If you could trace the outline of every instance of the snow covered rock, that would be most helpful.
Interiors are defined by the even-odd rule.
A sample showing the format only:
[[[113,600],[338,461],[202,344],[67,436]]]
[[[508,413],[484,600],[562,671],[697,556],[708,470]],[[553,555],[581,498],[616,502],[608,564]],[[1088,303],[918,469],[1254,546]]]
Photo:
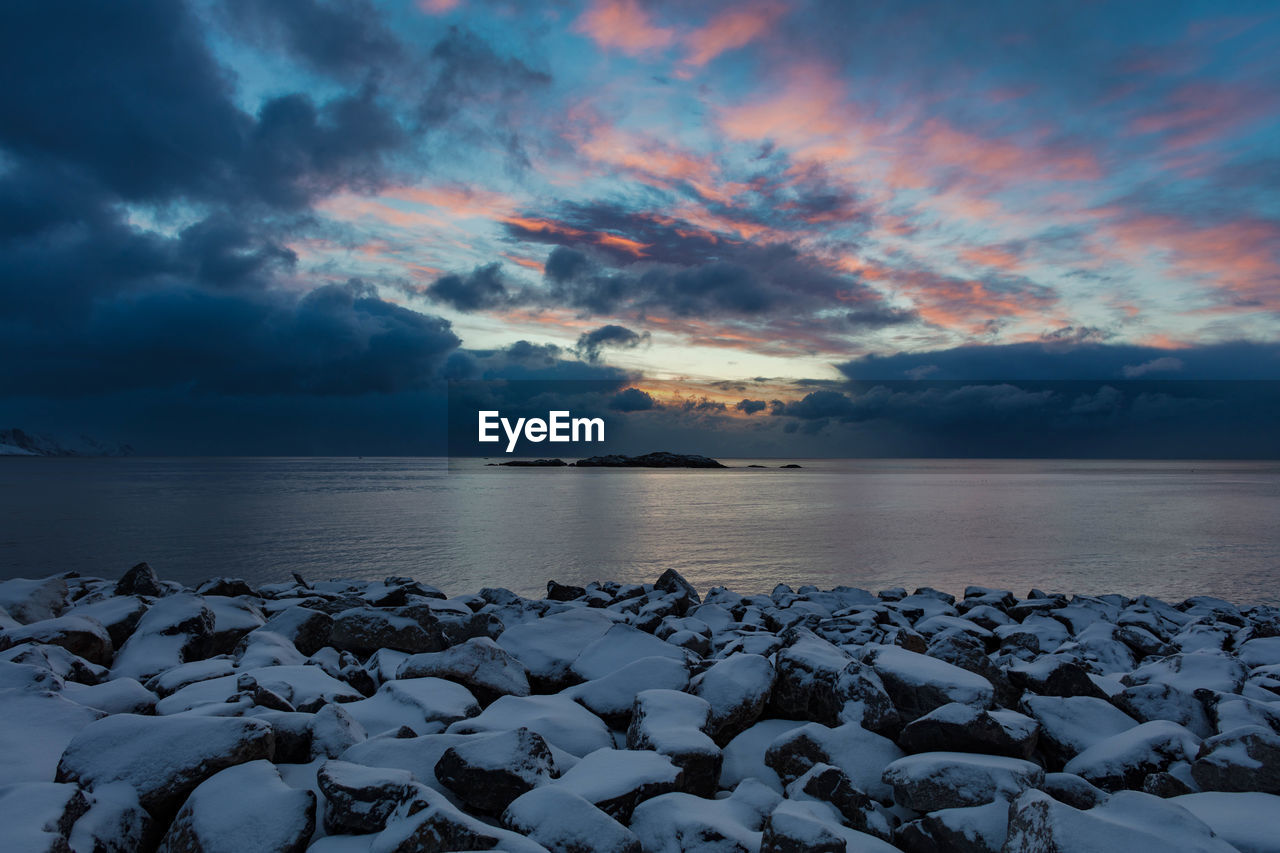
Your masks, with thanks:
[[[302,853],[315,829],[316,798],[314,792],[288,787],[269,760],[247,762],[216,773],[194,789],[173,821],[160,846],[160,853]]]
[[[1091,808],[1106,801],[1110,795],[1081,777],[1069,772],[1045,773],[1045,781],[1038,787],[1061,802],[1082,810]]]
[[[1280,853],[1280,797],[1272,794],[1253,792],[1205,792],[1189,794],[1173,798],[1169,802],[1184,808],[1211,828],[1217,835],[1242,853]]]
[[[723,744],[757,721],[767,705],[772,691],[775,675],[774,668],[767,658],[759,655],[737,653],[717,662],[692,680],[691,692],[708,702],[711,706],[710,733]]]
[[[418,734],[427,734],[441,731],[451,723],[480,714],[480,707],[466,686],[439,678],[424,677],[386,682],[371,697],[343,704],[343,710],[359,723],[371,735],[397,730],[404,725]]]
[[[481,705],[487,705],[503,695],[529,696],[530,688],[526,669],[518,660],[487,637],[469,639],[461,644],[440,652],[413,655],[402,663],[398,672],[398,679],[434,677],[455,682],[468,688]]]
[[[611,817],[623,823],[628,822],[636,806],[647,799],[676,790],[681,771],[667,756],[648,750],[629,750],[601,749],[586,755],[555,782],[556,786],[583,798]]]
[[[602,720],[568,698],[561,695],[544,696],[535,695],[527,697],[504,696],[486,708],[477,716],[454,723],[446,730],[450,733],[460,734],[510,731],[517,728],[526,727],[542,736],[548,743],[578,757],[583,756],[598,749],[614,746],[613,738]]]
[[[949,703],[956,702],[978,708],[990,708],[994,697],[994,689],[991,683],[981,676],[940,660],[893,646],[880,646],[869,649],[865,658],[879,676],[894,705],[905,721],[913,720]]]
[[[435,777],[445,785],[469,808],[493,816],[499,816],[514,799],[551,779],[558,774],[551,751],[542,737],[526,728],[521,727],[512,731],[471,739],[446,749],[435,767]]]
[[[115,656],[112,669],[112,677],[130,676],[141,682],[178,664],[207,657],[215,623],[214,613],[199,597],[188,594],[178,594],[161,599],[154,603],[141,618],[134,632]]]
[[[59,576],[40,579],[28,579],[20,578],[0,582],[0,608],[20,624],[27,624],[56,617],[64,612],[68,595],[67,578]]]
[[[1250,725],[1205,740],[1191,768],[1192,776],[1202,789],[1208,791],[1241,792],[1251,791],[1280,795],[1280,736],[1271,729]]]
[[[328,834],[355,833],[373,833],[382,831],[394,810],[413,796],[416,788],[413,775],[406,770],[390,768],[374,768],[338,760],[324,762],[317,772],[317,784],[325,800],[324,827]]]
[[[1038,742],[1041,750],[1054,766],[1059,766],[1099,741],[1137,726],[1138,722],[1105,700],[1089,697],[1056,697],[1028,695],[1023,699],[1023,710],[1040,724],[1040,729]]]
[[[159,832],[150,816],[140,804],[137,793],[127,781],[95,786],[87,795],[89,808],[85,814],[77,820],[70,834],[69,841],[71,849],[77,853],[131,853],[152,847],[157,843]]]
[[[1005,800],[998,799],[984,805],[938,810],[906,823],[899,828],[896,839],[899,846],[910,853],[994,853],[1001,850],[1005,842],[1008,828],[1009,806]]]
[[[1157,850],[1167,853],[1231,853],[1236,849],[1213,834],[1209,827],[1185,809],[1150,795],[1131,791],[1118,792],[1105,803],[1085,811],[1060,803],[1041,791],[1024,792],[1011,806],[1009,826],[1003,853],[1107,853],[1118,850],[1138,851]]]
[[[510,803],[502,816],[502,823],[508,828],[540,844],[553,853],[580,853],[587,850],[596,853],[641,853],[640,840],[627,828],[582,797],[557,785],[537,788],[523,794]]]
[[[1164,683],[1149,683],[1128,687],[1111,698],[1111,702],[1134,718],[1142,722],[1166,720],[1180,724],[1201,738],[1208,737],[1214,733],[1212,724],[1202,702],[1193,695]]]
[[[781,778],[766,762],[767,751],[773,742],[786,733],[806,725],[798,721],[779,719],[764,719],[731,740],[724,748],[720,784],[721,789],[732,789],[745,779],[753,779],[781,794],[784,788]]]
[[[792,642],[776,654],[776,675],[772,696],[773,707],[780,716],[834,725],[850,718],[875,731],[886,731],[896,727],[899,719],[893,702],[875,671],[857,661],[836,646],[806,630],[792,633]],[[848,705],[848,715],[842,717]]]
[[[453,851],[499,849],[512,853],[547,853],[546,849],[539,844],[507,830],[497,828],[467,814],[453,805],[438,791],[419,785],[413,798],[396,810],[388,821],[388,827],[376,836],[368,848],[369,853],[421,853],[425,851]]]
[[[1145,723],[1098,741],[1067,762],[1063,771],[1078,775],[1103,790],[1140,789],[1147,775],[1167,770],[1174,762],[1189,762],[1195,759],[1201,743],[1199,738],[1182,726],[1168,721],[1161,720]]]
[[[1063,656],[1048,654],[1039,657],[1034,660],[1013,665],[1008,670],[1010,678],[1016,686],[1043,696],[1108,698],[1089,677],[1088,671],[1077,663]]]
[[[847,825],[860,832],[868,833],[890,841],[895,818],[886,808],[853,783],[844,771],[832,765],[821,763],[815,765],[786,787],[787,797],[794,800],[814,800],[828,804],[836,810]]]
[[[146,562],[139,562],[121,576],[116,585],[114,591],[116,596],[133,595],[156,597],[164,596],[168,591],[163,585],[154,569]]]
[[[326,613],[308,607],[294,606],[275,613],[259,628],[252,633],[267,632],[286,638],[303,655],[311,655],[328,645],[333,625],[333,617]]]
[[[749,780],[740,783],[729,798],[708,800],[683,793],[672,793],[650,799],[636,807],[630,825],[647,853],[754,853],[759,850],[765,821],[781,800],[780,795],[763,785]]]
[[[0,778],[4,783],[45,782],[52,780],[63,752],[76,735],[89,725],[104,716],[102,712],[74,702],[63,696],[42,689],[0,688]]]
[[[1012,758],[952,752],[935,752],[907,756],[888,765],[883,772],[883,782],[892,786],[895,802],[917,811],[930,812],[939,810],[983,805],[998,798],[1012,799],[1028,788],[1037,787],[1044,781],[1044,771],[1032,762]]]
[[[711,707],[704,699],[683,692],[659,689],[642,691],[637,695],[630,725],[627,732],[628,749],[651,749],[670,758],[681,771],[680,786],[687,792],[708,796],[716,790],[722,761],[722,752],[706,732],[710,725]]]
[[[157,700],[156,695],[131,678],[120,678],[94,685],[83,685],[70,682],[65,685],[62,695],[80,704],[111,714],[122,713],[153,714]]]
[[[901,733],[897,742],[906,752],[956,751],[1000,755],[1028,760],[1035,751],[1039,727],[1038,723],[1032,718],[1014,711],[1003,710],[989,711],[958,703],[951,703],[938,708],[908,724]]]
[[[106,629],[115,649],[120,648],[132,633],[149,607],[139,596],[117,596],[96,601],[76,604],[63,615],[81,617],[95,621]]]
[[[688,653],[682,649],[628,625],[619,623],[613,626],[581,652],[572,664],[572,672],[585,681],[603,677],[620,669],[630,663],[649,657],[665,657],[683,662],[687,659]]]
[[[309,748],[311,759],[339,757],[353,746],[366,740],[368,732],[341,705],[327,704],[311,717]]]
[[[73,781],[92,787],[118,781],[129,782],[137,791],[142,804],[154,817],[163,818],[174,813],[189,793],[204,780],[226,768],[254,760],[272,758],[274,745],[272,730],[265,722],[249,719],[206,717],[151,717],[125,714],[106,717],[84,727],[69,743],[57,766],[56,781]]]
[[[1176,654],[1144,663],[1121,679],[1126,686],[1156,683],[1165,684],[1191,694],[1198,689],[1207,689],[1230,693],[1238,693],[1248,675],[1248,668],[1233,656],[1218,650],[1203,650]]]
[[[902,750],[890,740],[852,723],[832,728],[816,723],[811,723],[784,732],[769,744],[764,759],[765,763],[776,772],[784,784],[790,784],[818,764],[833,765],[844,772],[854,786],[878,800],[889,802],[891,789],[882,779],[884,769],[903,756]]]
[[[94,620],[82,616],[65,615],[60,617],[34,622],[0,632],[0,649],[5,649],[25,643],[36,643],[56,645],[95,664],[110,665],[114,650],[110,635],[104,627]]]
[[[384,647],[412,654],[441,651],[448,644],[436,625],[423,626],[418,620],[371,608],[353,608],[338,613],[334,618],[328,643],[340,650],[348,650],[360,655],[368,655]]]
[[[89,810],[89,802],[77,785],[54,783],[48,781],[0,786],[0,841],[7,851],[46,851],[57,853],[69,850],[68,841],[73,825]]]
[[[668,657],[647,657],[631,662],[611,674],[564,689],[563,695],[571,698],[601,718],[612,727],[624,729],[629,725],[637,694],[645,690],[654,689],[685,690],[689,684],[689,668],[685,662]]]
[[[585,648],[605,634],[616,623],[614,619],[597,609],[577,608],[572,610],[511,626],[497,638],[496,643],[526,665],[532,684],[542,690],[560,689],[575,680],[569,669]]]

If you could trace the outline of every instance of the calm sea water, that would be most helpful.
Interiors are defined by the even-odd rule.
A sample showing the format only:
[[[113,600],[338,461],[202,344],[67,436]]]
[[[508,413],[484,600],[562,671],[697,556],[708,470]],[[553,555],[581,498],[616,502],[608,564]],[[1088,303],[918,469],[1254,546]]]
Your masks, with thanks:
[[[486,468],[482,460],[402,459],[40,459],[0,458],[0,577],[35,576],[68,570],[111,577],[146,559],[164,576],[191,583],[213,575],[241,576],[253,582],[284,579],[294,570],[309,578],[411,576],[455,594],[500,585],[527,594],[543,591],[547,578],[575,584],[597,579],[650,580],[672,566],[702,589],[721,584],[742,592],[768,591],[778,582],[868,587],[929,585],[958,593],[970,582],[1025,591],[1034,586],[1058,591],[1150,593],[1175,600],[1203,592],[1243,602],[1280,601],[1280,463],[931,460],[798,460],[803,470],[777,470],[778,460],[725,460],[736,466],[756,462],[776,467],[719,471]]]

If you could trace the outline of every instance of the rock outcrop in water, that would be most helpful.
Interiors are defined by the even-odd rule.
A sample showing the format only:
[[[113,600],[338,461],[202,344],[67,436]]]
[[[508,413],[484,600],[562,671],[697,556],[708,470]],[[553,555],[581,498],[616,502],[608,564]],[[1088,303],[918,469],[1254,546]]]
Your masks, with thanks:
[[[28,432],[21,429],[0,429],[0,456],[86,456],[90,457],[107,456],[129,456],[133,454],[133,449],[130,445],[105,443],[84,435],[71,440]]]
[[[489,463],[490,466],[503,467],[571,467],[597,468],[633,468],[637,467],[658,468],[692,468],[711,469],[728,467],[711,458],[695,454],[676,454],[668,452],[655,452],[636,456],[629,456],[614,454],[588,457],[571,464],[559,458],[528,460],[515,460],[498,463]]]
[[[1198,597],[1174,605],[1147,596],[1028,594],[970,586],[961,600],[933,589],[872,591],[779,586],[769,595],[740,595],[720,587],[702,594],[672,569],[652,584],[548,584],[548,597],[530,600],[503,588],[452,597],[412,579],[249,584],[223,577],[186,589],[141,564],[116,581],[67,575],[0,582],[0,846],[7,850],[371,850],[623,851],[627,853],[831,851],[1250,851],[1275,850],[1280,831],[1280,609]]]

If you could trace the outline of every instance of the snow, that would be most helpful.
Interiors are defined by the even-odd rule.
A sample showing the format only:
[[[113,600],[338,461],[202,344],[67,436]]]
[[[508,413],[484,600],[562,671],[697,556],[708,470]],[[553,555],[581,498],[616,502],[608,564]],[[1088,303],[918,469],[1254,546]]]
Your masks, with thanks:
[[[992,685],[986,678],[941,660],[894,646],[879,646],[870,650],[866,659],[880,676],[892,696],[891,682],[909,689],[927,688],[930,692],[944,694],[949,702],[959,702],[982,708],[991,707],[994,693]],[[935,702],[935,707],[946,702]]]
[[[435,733],[427,729],[441,730],[450,723],[478,714],[480,710],[475,698],[465,686],[438,678],[425,677],[388,682],[382,685],[372,697],[342,704],[343,709],[362,725],[370,735],[396,730],[401,726],[407,726],[419,734]]]
[[[639,853],[639,841],[631,831],[598,809],[591,803],[561,786],[544,786],[530,791],[515,799],[503,813],[503,823],[552,851],[567,853],[579,850],[599,851],[603,853]]]
[[[882,777],[886,768],[905,754],[893,741],[865,729],[855,723],[847,723],[833,728],[817,723],[809,723],[781,734],[768,746],[769,754],[780,757],[794,753],[799,745],[806,743],[814,745],[827,763],[840,768],[855,786],[874,798],[888,802],[892,791]],[[808,765],[810,749],[801,749],[800,765]],[[798,766],[794,775],[799,777],[809,766]],[[769,761],[775,767],[780,766]]]
[[[1075,774],[1107,790],[1126,786],[1125,781],[1141,783],[1142,772],[1136,780],[1125,778],[1134,773],[1134,768],[1150,768],[1147,772],[1165,768],[1173,762],[1194,760],[1201,743],[1200,739],[1184,727],[1166,720],[1157,720],[1139,725],[1096,742],[1076,756],[1064,766],[1064,772]]]
[[[1169,798],[1168,802],[1184,808],[1206,824],[1220,837],[1243,853],[1280,853],[1280,796],[1255,792],[1228,793],[1224,792],[1203,792]]]
[[[631,662],[617,670],[599,678],[566,688],[562,693],[603,718],[630,716],[638,692],[651,689],[684,690],[689,684],[689,669],[685,662],[668,657],[645,657]]]
[[[753,779],[781,794],[783,790],[783,784],[777,773],[764,763],[766,752],[771,744],[784,734],[806,724],[799,721],[776,719],[766,719],[757,723],[736,736],[724,747],[720,783],[721,788],[732,789],[744,780]]]
[[[101,712],[76,703],[56,694],[41,691],[31,692],[18,688],[0,689],[0,779],[7,783],[47,781],[53,780],[60,756],[76,734],[103,716]]]
[[[646,801],[636,807],[630,825],[647,853],[707,853],[740,849],[729,845],[736,844],[748,851],[759,851],[764,821],[782,799],[776,792],[752,780],[747,780],[738,785],[731,796],[725,799],[709,800],[682,793],[665,794]]]
[[[901,758],[888,765],[883,772],[883,780],[893,787],[896,802],[919,811],[978,806],[1000,798],[1011,799],[1030,787],[1038,786],[1044,779],[1043,769],[1031,762],[1007,757],[950,752],[930,752]]]
[[[585,680],[596,679],[617,671],[627,664],[649,657],[664,657],[684,662],[687,655],[682,649],[626,624],[616,624],[582,651],[572,665],[572,671]]]
[[[1138,722],[1107,701],[1093,697],[1052,697],[1027,694],[1023,700],[1025,711],[1041,725],[1041,738],[1051,740],[1072,757],[1101,740],[1137,726]]]
[[[259,760],[246,763],[221,771],[203,782],[192,792],[170,831],[170,837],[188,821],[203,853],[241,853],[252,850],[292,850],[300,839],[309,839],[315,824],[315,794],[287,787],[271,762]]]
[[[3,844],[7,851],[35,851],[56,850],[65,844],[65,834],[70,828],[68,817],[75,818],[77,802],[82,809],[86,804],[76,786],[45,781],[36,783],[6,785],[0,788],[0,826],[3,832]]]
[[[189,684],[157,703],[156,712],[162,715],[175,714],[205,705],[224,703],[239,690],[238,679],[246,675],[251,677],[261,686],[279,695],[296,707],[321,702],[333,702],[341,699],[358,700],[364,697],[349,685],[325,673],[320,667],[303,665],[261,667],[238,671],[234,674]]]
[[[536,695],[527,697],[503,696],[475,717],[454,723],[446,730],[451,734],[459,734],[504,731],[524,726],[538,733],[551,744],[579,757],[601,748],[613,746],[613,742],[606,725],[597,717],[570,699],[561,695]]]
[[[628,794],[646,785],[675,784],[680,771],[665,755],[650,750],[620,750],[605,748],[587,754],[573,767],[563,774],[555,784],[595,804]]]
[[[713,729],[719,730],[736,715],[747,709],[755,708],[752,721],[759,713],[772,688],[775,675],[774,668],[767,658],[752,654],[736,653],[717,662],[694,679],[691,685],[692,692],[709,703],[711,707],[711,722]]]
[[[79,704],[111,714],[122,713],[147,713],[154,709],[158,697],[135,680],[130,678],[121,678],[95,685],[83,685],[70,682],[63,687],[63,696]]]
[[[579,608],[510,627],[500,635],[496,643],[525,664],[531,676],[554,681],[564,679],[570,667],[583,649],[606,633],[615,623],[615,619],[598,609]]]

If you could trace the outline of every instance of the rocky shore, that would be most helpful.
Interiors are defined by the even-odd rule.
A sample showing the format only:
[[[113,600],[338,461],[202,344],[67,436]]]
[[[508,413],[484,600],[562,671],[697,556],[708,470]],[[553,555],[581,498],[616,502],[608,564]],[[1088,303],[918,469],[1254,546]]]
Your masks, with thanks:
[[[239,579],[213,579],[193,588],[162,580],[144,563],[115,581],[71,575],[0,582],[0,849],[8,851],[315,851],[319,853],[482,850],[635,853],[782,851],[1213,851],[1280,851],[1280,609],[1198,597],[1183,602],[968,588],[960,600],[937,590],[790,589],[749,597],[716,587],[703,596],[672,570],[652,584],[549,585],[545,599],[527,599],[501,588],[452,597],[415,579],[272,583],[255,589]]]

